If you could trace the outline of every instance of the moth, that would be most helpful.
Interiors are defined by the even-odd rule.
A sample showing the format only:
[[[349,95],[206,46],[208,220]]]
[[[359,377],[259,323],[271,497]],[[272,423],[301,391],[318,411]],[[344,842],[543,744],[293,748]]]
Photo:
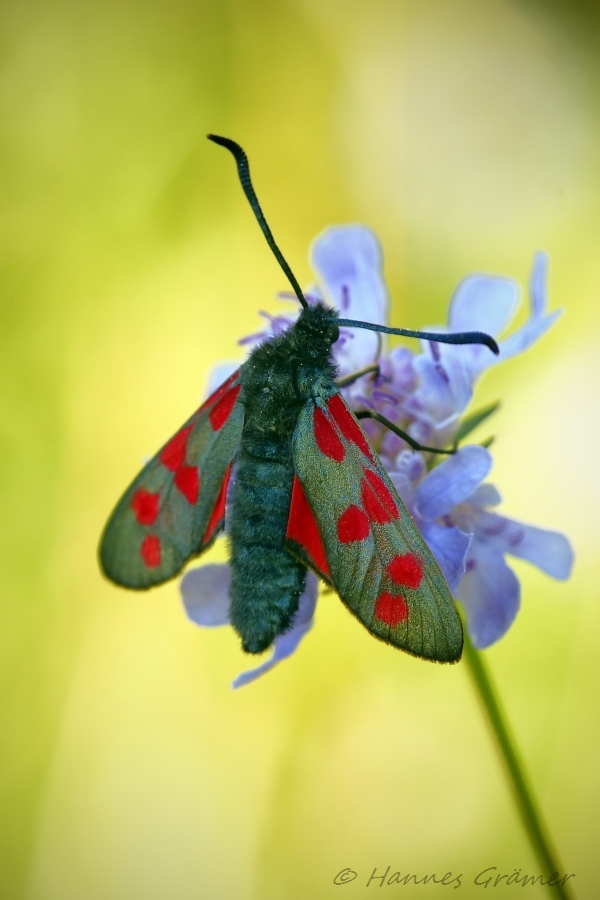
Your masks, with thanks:
[[[292,285],[302,307],[297,321],[284,334],[265,340],[218,390],[210,396],[139,474],[118,503],[105,528],[99,548],[100,568],[116,584],[139,591],[176,577],[188,561],[206,551],[228,524],[231,567],[230,618],[246,652],[259,654],[290,627],[310,569],[339,595],[342,601],[374,636],[419,658],[452,663],[461,657],[463,638],[461,622],[445,579],[357,420],[340,393],[332,353],[341,324],[453,343],[484,343],[497,353],[494,339],[478,332],[448,335],[393,329],[341,318],[336,310],[320,301],[309,305],[272,235],[252,186],[246,153],[228,137],[207,136],[230,151],[236,160],[240,181],[264,235]]]

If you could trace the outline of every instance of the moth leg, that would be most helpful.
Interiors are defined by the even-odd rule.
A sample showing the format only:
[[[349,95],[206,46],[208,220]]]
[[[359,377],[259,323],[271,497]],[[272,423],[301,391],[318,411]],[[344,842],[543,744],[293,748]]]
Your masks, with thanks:
[[[363,419],[370,418],[381,423],[411,446],[414,450],[439,454],[452,455],[456,453],[456,448],[449,450],[445,450],[429,447],[422,445],[411,437],[404,431],[396,426],[388,419],[377,411],[371,410],[361,410],[353,412],[358,420]]]
[[[376,362],[354,372],[337,379],[335,383],[338,388],[342,388],[352,384],[360,378],[370,373],[374,373],[377,377],[379,374],[379,366]]]

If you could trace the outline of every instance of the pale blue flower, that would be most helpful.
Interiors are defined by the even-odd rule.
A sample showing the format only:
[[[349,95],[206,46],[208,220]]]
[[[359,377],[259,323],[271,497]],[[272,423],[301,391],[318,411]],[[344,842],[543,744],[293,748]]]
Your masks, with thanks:
[[[421,454],[405,451],[400,454],[397,469],[389,474],[439,564],[454,595],[464,605],[470,637],[477,648],[483,649],[503,636],[514,620],[520,606],[520,584],[504,558],[507,554],[529,561],[552,577],[562,580],[569,576],[573,558],[571,547],[563,535],[517,522],[487,510],[501,502],[500,495],[493,485],[483,482],[492,467],[491,454],[483,447],[469,444],[425,474]],[[415,456],[421,463],[421,468],[414,463]]]
[[[543,335],[562,313],[559,309],[548,315],[546,289],[547,255],[538,252],[535,258],[530,284],[529,318],[521,327],[507,338],[498,340],[500,353],[497,357],[483,345],[457,345],[423,342],[423,350],[413,361],[420,383],[412,398],[412,410],[418,420],[429,426],[429,434],[437,432],[446,440],[448,424],[456,423],[471,401],[475,382],[486,369],[524,351]],[[428,331],[449,332],[476,330],[498,337],[514,318],[519,304],[520,286],[510,278],[475,274],[467,277],[460,284],[451,299],[447,326],[426,327]]]

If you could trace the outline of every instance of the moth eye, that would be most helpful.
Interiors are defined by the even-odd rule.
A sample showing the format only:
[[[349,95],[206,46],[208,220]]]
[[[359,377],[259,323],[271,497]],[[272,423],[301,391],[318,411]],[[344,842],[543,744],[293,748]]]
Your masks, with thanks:
[[[331,343],[336,343],[339,338],[340,334],[339,327],[335,324],[329,325],[329,336]]]

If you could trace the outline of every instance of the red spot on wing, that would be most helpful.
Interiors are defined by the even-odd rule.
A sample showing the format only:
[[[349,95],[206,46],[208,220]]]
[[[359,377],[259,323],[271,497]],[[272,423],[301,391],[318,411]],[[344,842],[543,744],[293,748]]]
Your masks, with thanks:
[[[141,545],[140,552],[142,558],[147,568],[154,568],[159,566],[161,561],[161,547],[159,537],[154,535],[147,535],[144,539]]]
[[[372,461],[374,460],[372,450],[364,433],[351,413],[341,395],[338,393],[332,396],[328,402],[328,410],[342,433],[347,440],[353,443]]]
[[[408,607],[405,600],[401,595],[393,596],[389,593],[385,592],[380,595],[377,600],[375,606],[375,617],[385,624],[393,628],[408,618]]]
[[[394,557],[387,567],[386,571],[387,575],[393,583],[414,589],[418,588],[421,582],[423,575],[423,567],[421,561],[414,555],[410,553],[402,555],[398,555]]]
[[[226,472],[212,513],[209,522],[202,540],[202,545],[207,545],[212,539],[215,533],[224,521],[226,504],[227,491],[233,463],[231,463]]]
[[[369,520],[363,511],[357,505],[352,505],[345,510],[338,520],[337,527],[338,539],[344,544],[356,541],[361,541],[366,539],[370,532]]]
[[[159,458],[161,463],[170,471],[173,472],[182,464],[185,458],[186,451],[189,435],[194,426],[194,423],[188,425],[175,435],[162,451]]]
[[[242,386],[238,383],[236,386],[223,393],[211,409],[209,413],[209,419],[214,432],[221,429],[229,417],[238,398]]]
[[[286,538],[294,541],[304,550],[318,572],[322,573],[329,580],[331,577],[320,533],[317,524],[298,477],[294,476],[290,509],[287,527]]]
[[[233,374],[214,391],[200,407],[198,413],[203,411],[217,402],[225,394],[232,384],[234,382],[239,378],[239,370],[236,370]]]
[[[338,463],[343,461],[345,454],[345,449],[331,420],[320,407],[316,407],[314,412],[313,423],[315,438],[317,446],[322,453]]]
[[[399,512],[395,498],[379,475],[370,469],[366,469],[361,484],[361,500],[370,520],[376,524],[383,525],[399,518]]]
[[[193,418],[197,419],[199,413],[212,406],[209,417],[213,430],[218,431],[225,423],[230,414],[241,389],[240,384],[230,390],[230,386],[239,376],[239,369],[229,377],[201,406]],[[184,463],[189,436],[196,423],[194,421],[178,432],[165,447],[162,451],[159,458],[161,462],[169,471],[174,472]]]
[[[144,489],[140,488],[133,493],[130,504],[136,518],[140,525],[148,526],[153,524],[158,514],[160,497],[159,493],[152,493]]]
[[[181,465],[175,472],[174,481],[175,486],[180,493],[184,496],[191,505],[195,504],[198,498],[199,486],[199,474],[196,466]]]

